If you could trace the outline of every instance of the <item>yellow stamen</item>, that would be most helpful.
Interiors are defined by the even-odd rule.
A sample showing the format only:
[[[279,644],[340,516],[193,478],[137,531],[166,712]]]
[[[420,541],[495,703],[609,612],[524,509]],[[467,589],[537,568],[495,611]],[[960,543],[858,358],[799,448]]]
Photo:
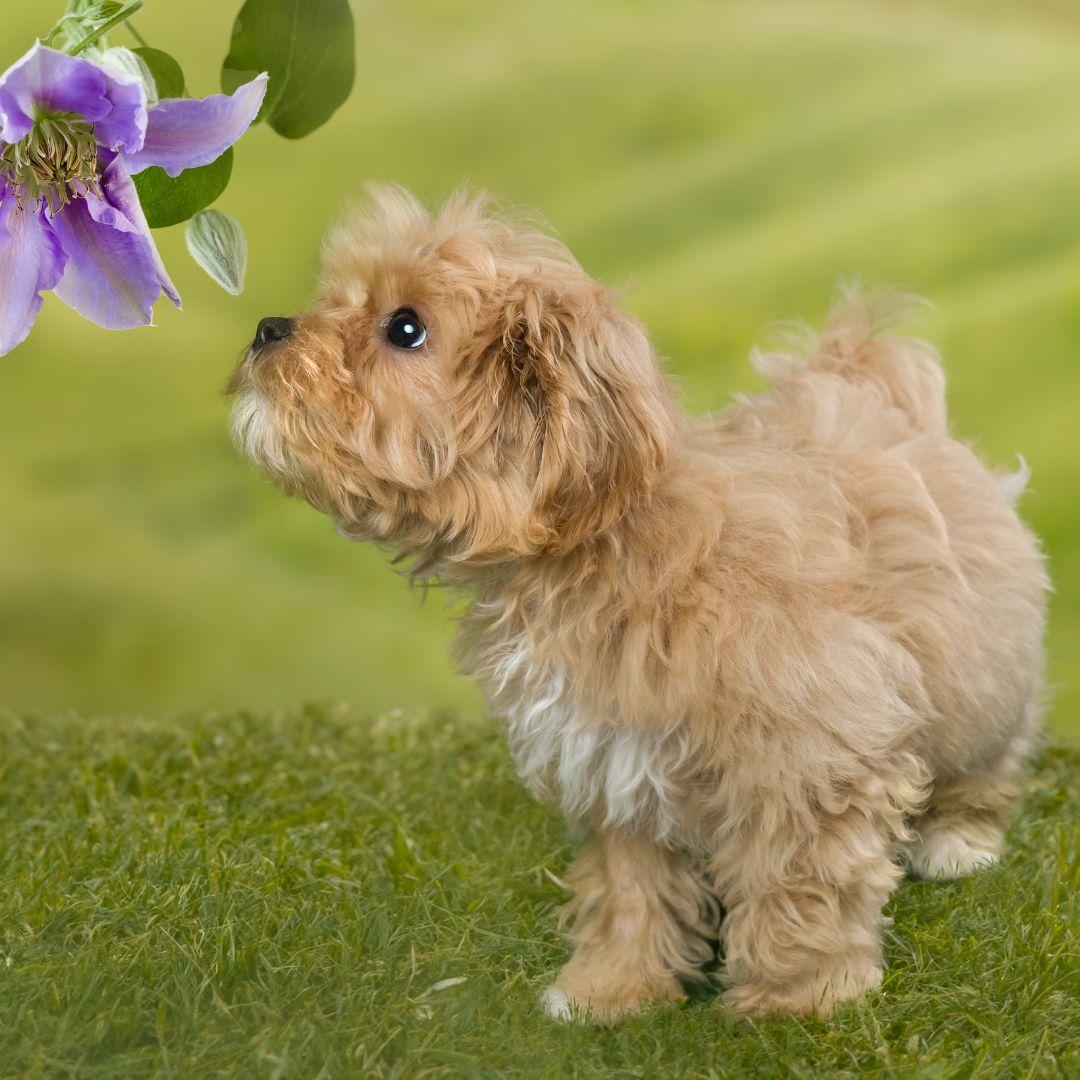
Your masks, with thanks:
[[[5,145],[0,156],[0,169],[14,186],[19,207],[24,195],[45,204],[53,216],[73,199],[92,193],[101,196],[96,142],[91,124],[72,115],[58,114],[37,119],[30,133],[18,143]]]

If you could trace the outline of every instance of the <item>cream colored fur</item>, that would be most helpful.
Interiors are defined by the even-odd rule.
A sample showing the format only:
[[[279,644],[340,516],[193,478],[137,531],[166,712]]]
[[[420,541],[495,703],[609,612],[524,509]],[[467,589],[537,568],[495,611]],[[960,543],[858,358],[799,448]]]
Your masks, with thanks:
[[[848,294],[815,342],[754,360],[773,385],[710,418],[681,413],[643,328],[552,238],[462,195],[432,216],[400,189],[377,189],[371,208],[353,215],[330,235],[320,298],[288,342],[247,356],[234,376],[236,442],[276,483],[331,515],[346,535],[392,546],[419,576],[434,576],[474,598],[459,635],[459,656],[502,718],[523,780],[591,835],[571,874],[573,956],[544,999],[552,1014],[608,1020],[681,992],[721,936],[727,1003],[741,1011],[819,1013],[880,983],[882,908],[907,865],[928,878],[969,872],[995,860],[1039,721],[1046,578],[1038,544],[1013,510],[1027,473],[995,473],[947,430],[942,369],[928,344],[887,332],[888,305]],[[415,353],[394,349],[384,336],[387,316],[407,305],[427,323],[428,341]]]

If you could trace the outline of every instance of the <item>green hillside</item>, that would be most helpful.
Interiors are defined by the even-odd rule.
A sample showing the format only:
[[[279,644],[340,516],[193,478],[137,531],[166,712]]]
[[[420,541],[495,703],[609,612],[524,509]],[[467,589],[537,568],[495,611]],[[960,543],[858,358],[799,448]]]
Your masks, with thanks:
[[[221,205],[244,220],[253,247],[247,292],[237,301],[216,290],[185,256],[180,228],[161,235],[162,249],[186,300],[183,314],[161,306],[158,328],[111,335],[82,322],[52,299],[30,342],[0,363],[0,699],[11,709],[122,713],[284,705],[305,700],[345,700],[364,713],[412,707],[478,709],[478,699],[443,659],[450,627],[437,594],[423,608],[378,552],[345,544],[318,515],[271,492],[230,450],[220,388],[260,315],[291,312],[310,298],[321,229],[364,177],[398,180],[432,200],[467,182],[541,209],[592,272],[631,288],[627,303],[647,319],[695,409],[721,406],[735,390],[757,386],[744,357],[769,322],[796,316],[819,320],[837,281],[852,276],[914,288],[937,305],[919,329],[940,343],[949,369],[955,427],[1001,463],[1023,451],[1035,475],[1024,509],[1046,540],[1059,590],[1050,641],[1058,729],[1080,731],[1080,545],[1076,496],[1080,409],[1080,19],[1068,4],[765,0],[749,3],[546,2],[357,3],[360,70],[355,96],[328,126],[299,144],[258,129],[239,148],[235,181]],[[186,61],[192,91],[211,93],[238,0],[147,1],[139,30]],[[60,0],[5,11],[0,64],[15,59],[50,22]]]

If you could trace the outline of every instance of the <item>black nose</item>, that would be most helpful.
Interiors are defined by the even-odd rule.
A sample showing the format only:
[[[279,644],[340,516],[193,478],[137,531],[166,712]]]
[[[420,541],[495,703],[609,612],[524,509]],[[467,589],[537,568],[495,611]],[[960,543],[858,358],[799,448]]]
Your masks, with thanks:
[[[259,322],[254,340],[255,347],[260,348],[269,344],[287,339],[292,333],[295,326],[291,318],[270,317],[263,319]]]

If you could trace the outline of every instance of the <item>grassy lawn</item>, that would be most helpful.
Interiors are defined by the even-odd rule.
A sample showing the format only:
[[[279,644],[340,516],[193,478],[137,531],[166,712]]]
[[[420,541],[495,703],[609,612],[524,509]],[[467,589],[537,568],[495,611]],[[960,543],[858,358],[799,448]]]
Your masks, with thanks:
[[[282,715],[206,715],[168,722],[12,717],[0,721],[0,1075],[118,1078],[140,1076],[804,1076],[1059,1077],[1080,1075],[1078,952],[1080,753],[1059,748],[1044,753],[1003,865],[961,883],[905,883],[889,905],[888,971],[882,996],[845,1009],[830,1022],[735,1022],[711,999],[666,1006],[609,1031],[555,1025],[540,1014],[535,998],[566,954],[555,929],[556,883],[572,852],[559,819],[529,799],[516,781],[497,729],[443,716],[390,715],[371,722],[329,707]]]

